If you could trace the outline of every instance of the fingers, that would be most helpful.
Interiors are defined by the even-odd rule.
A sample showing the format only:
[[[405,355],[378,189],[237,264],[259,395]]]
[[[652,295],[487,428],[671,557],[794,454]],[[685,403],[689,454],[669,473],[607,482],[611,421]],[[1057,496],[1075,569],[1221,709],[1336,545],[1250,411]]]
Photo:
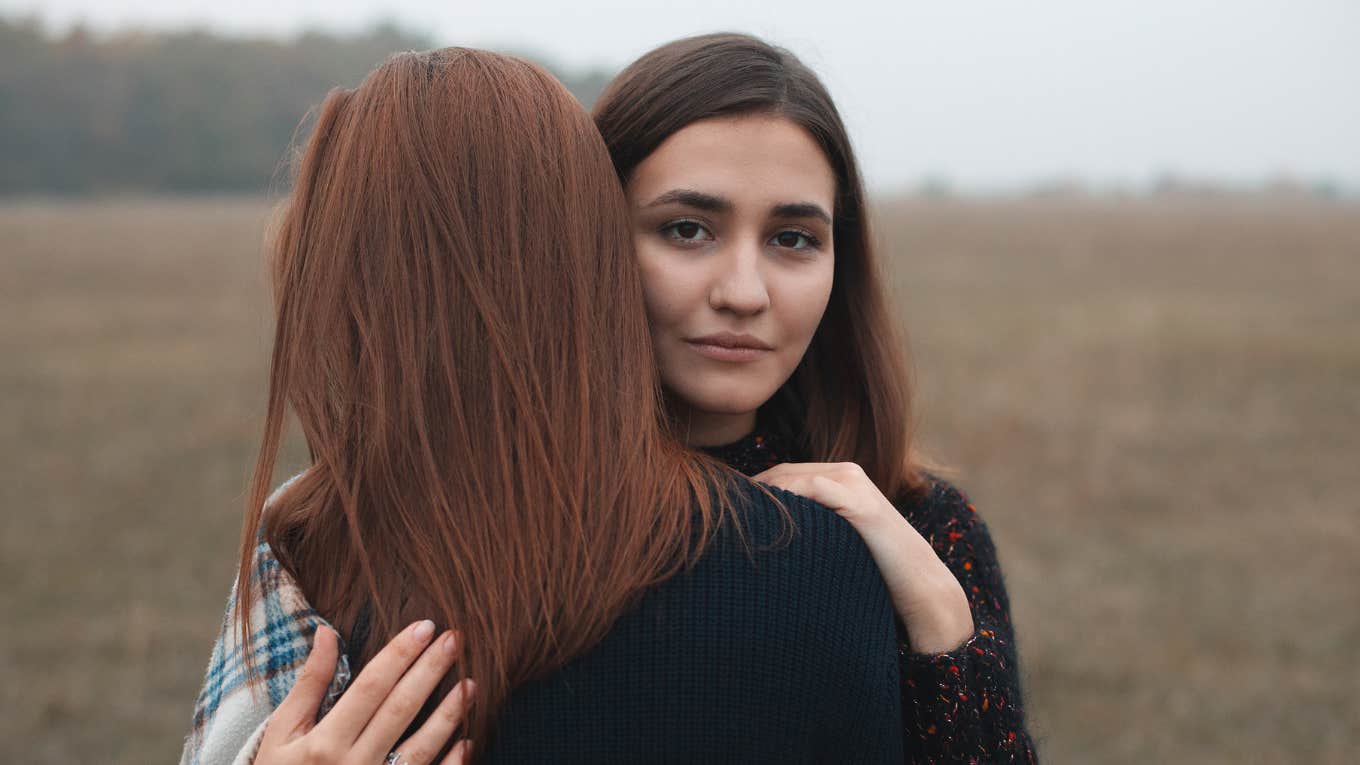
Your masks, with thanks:
[[[404,674],[430,641],[434,632],[434,622],[426,620],[411,625],[396,636],[367,664],[336,705],[316,727],[317,732],[334,745],[343,749],[351,747],[375,713]]]
[[[807,463],[782,463],[751,477],[757,481],[781,485],[778,481],[798,477],[805,477],[815,475],[822,475],[844,483],[851,483],[869,479],[867,475],[859,464],[852,462],[831,463],[809,462]]]
[[[864,532],[874,524],[898,517],[897,511],[857,463],[783,463],[754,476],[754,479],[814,500],[834,510]]]
[[[838,482],[821,475],[808,475],[785,478],[781,477],[782,483],[778,485],[788,491],[811,499],[837,511],[852,509],[856,506],[856,497],[852,491]]]
[[[354,746],[361,760],[379,760],[387,753],[423,707],[431,693],[454,662],[458,648],[456,635],[451,631],[445,633],[429,647],[402,677],[376,711]],[[414,765],[430,762],[452,732],[462,714],[463,700],[449,698],[456,695],[452,692],[439,705],[458,713],[458,718],[451,723],[435,746],[424,749],[424,738],[413,736],[424,750],[424,754],[419,757],[404,747],[399,748],[404,757]],[[440,723],[445,720],[437,714],[430,719]],[[429,726],[428,721],[421,730]]]
[[[316,630],[311,651],[288,694],[272,714],[270,727],[290,733],[307,731],[314,724],[322,702],[333,678],[338,658],[338,645],[336,633],[328,627],[319,626]]]
[[[409,738],[394,748],[413,765],[425,765],[433,762],[435,755],[441,750],[463,720],[475,689],[475,683],[470,679],[465,679],[456,685],[445,697],[426,722]],[[467,758],[468,740],[457,743],[442,763],[461,763]]]

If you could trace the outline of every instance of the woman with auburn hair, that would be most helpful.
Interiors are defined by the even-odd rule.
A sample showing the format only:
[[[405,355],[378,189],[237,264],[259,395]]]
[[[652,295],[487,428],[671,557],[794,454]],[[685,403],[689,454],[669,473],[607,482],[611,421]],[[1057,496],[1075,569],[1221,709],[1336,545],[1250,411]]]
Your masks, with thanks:
[[[837,510],[862,535],[891,590],[901,635],[902,728],[908,761],[1035,761],[1038,756],[1025,726],[1015,643],[1004,582],[990,533],[963,492],[932,474],[912,446],[911,392],[904,349],[878,271],[860,173],[838,110],[817,76],[788,51],[739,33],[679,39],[645,54],[611,81],[593,111],[628,196],[654,345],[671,417],[681,439],[760,481],[818,500]]]
[[[528,762],[894,762],[902,758],[892,601],[866,546],[846,520],[801,497],[760,486],[669,437],[625,199],[605,145],[588,116],[559,82],[525,61],[474,50],[449,49],[391,57],[353,90],[334,90],[322,106],[273,236],[276,324],[264,435],[249,495],[235,586],[182,757],[183,762]],[[310,466],[269,496],[286,418],[292,413],[307,441]]]

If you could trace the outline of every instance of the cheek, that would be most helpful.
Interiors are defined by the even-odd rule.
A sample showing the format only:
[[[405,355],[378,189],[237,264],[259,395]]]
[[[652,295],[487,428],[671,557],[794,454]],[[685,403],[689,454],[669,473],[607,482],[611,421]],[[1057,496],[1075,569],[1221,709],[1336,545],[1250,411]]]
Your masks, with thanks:
[[[818,264],[818,268],[785,275],[779,286],[778,320],[787,339],[805,344],[810,341],[822,319],[832,290],[834,271],[834,265],[828,257],[826,264]]]
[[[677,324],[690,312],[696,300],[703,301],[703,275],[697,267],[686,263],[684,258],[653,244],[638,243],[636,250],[648,316],[655,329]]]

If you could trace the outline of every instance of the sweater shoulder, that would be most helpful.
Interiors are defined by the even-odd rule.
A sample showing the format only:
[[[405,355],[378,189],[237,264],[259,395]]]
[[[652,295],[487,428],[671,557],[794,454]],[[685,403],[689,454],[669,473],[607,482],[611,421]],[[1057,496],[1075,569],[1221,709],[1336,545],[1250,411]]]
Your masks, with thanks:
[[[867,547],[852,525],[832,509],[816,501],[772,485],[762,484],[743,478],[729,489],[729,497],[734,505],[741,532],[757,543],[773,543],[786,535],[794,554],[813,552],[803,548],[809,544],[824,550],[830,548],[853,559],[870,559]]]
[[[893,505],[919,530],[935,529],[956,526],[977,527],[985,531],[985,525],[974,502],[965,490],[948,480],[933,474],[926,474],[924,485],[913,491],[905,492],[894,500]]]
[[[722,586],[757,587],[768,606],[780,602],[788,613],[818,610],[822,616],[802,616],[806,619],[850,620],[858,624],[891,624],[891,601],[881,573],[861,535],[835,511],[811,499],[770,486],[744,481],[746,485],[735,488],[739,528],[723,528],[703,556],[728,584]]]

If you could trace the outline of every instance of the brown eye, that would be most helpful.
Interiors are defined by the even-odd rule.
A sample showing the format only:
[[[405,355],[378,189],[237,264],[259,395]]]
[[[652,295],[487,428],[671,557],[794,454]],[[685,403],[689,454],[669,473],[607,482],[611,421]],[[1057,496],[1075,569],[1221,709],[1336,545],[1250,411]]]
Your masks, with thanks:
[[[689,244],[707,241],[713,238],[703,224],[693,221],[681,220],[666,224],[659,232],[666,238],[675,242]]]
[[[775,245],[782,248],[797,250],[802,250],[812,248],[817,246],[817,241],[807,234],[793,230],[787,230],[776,234],[771,241]]]

